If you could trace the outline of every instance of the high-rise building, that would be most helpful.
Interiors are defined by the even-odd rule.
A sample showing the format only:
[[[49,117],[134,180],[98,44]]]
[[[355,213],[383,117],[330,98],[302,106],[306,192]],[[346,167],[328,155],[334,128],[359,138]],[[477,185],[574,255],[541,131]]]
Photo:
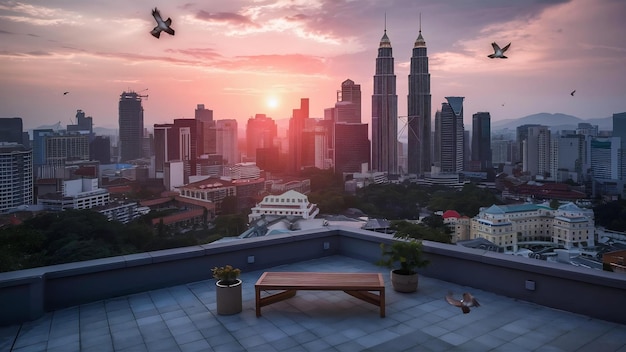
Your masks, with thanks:
[[[441,172],[448,173],[457,173],[463,171],[464,159],[464,135],[463,112],[463,103],[464,97],[446,97],[447,102],[442,103],[441,111],[437,113],[436,119],[437,121],[437,137],[439,157],[435,159],[439,161]]]
[[[376,171],[392,174],[398,174],[399,170],[398,165],[398,145],[397,140],[398,126],[397,100],[396,87],[396,77],[394,73],[394,61],[391,43],[387,35],[386,28],[380,41],[373,84],[372,107],[372,164],[371,168]]]
[[[337,123],[335,126],[335,153],[334,157],[335,165],[335,172],[340,175],[344,173],[353,173],[361,171],[361,165],[365,163],[370,164],[370,142],[368,138],[368,125],[359,123]]]
[[[203,146],[203,124],[200,120],[194,119],[175,119],[173,124],[154,124],[155,168],[155,173],[157,178],[163,178],[167,161],[181,161],[183,165],[183,178],[184,182],[189,182],[189,176],[199,175],[199,159],[202,154]]]
[[[78,131],[83,131],[88,133],[90,141],[93,139],[93,117],[85,115],[84,111],[78,109],[75,118],[76,116],[76,124],[71,125],[67,125],[67,132]]]
[[[526,138],[523,143],[523,171],[527,172],[532,176],[537,176],[544,177],[549,176],[550,172],[551,144],[550,131],[548,126],[543,126],[533,126],[528,128]]]
[[[412,55],[410,63],[410,68],[408,94],[408,111],[407,115],[408,127],[407,170],[409,174],[424,175],[424,173],[430,171],[431,161],[430,139],[431,135],[431,107],[430,78],[426,44],[421,32],[421,23],[420,30],[412,51]]]
[[[289,121],[288,142],[289,142],[288,161],[288,172],[293,175],[298,175],[304,166],[303,159],[304,150],[303,152],[304,143],[302,138],[302,134],[306,126],[306,123],[309,118],[309,98],[302,98],[301,100],[299,109],[293,109],[293,113],[292,117]]]
[[[479,112],[472,115],[472,119],[471,160],[471,171],[485,171],[491,167],[492,160],[491,141],[490,112]]]
[[[528,133],[528,129],[531,127],[541,126],[538,124],[527,124],[516,127],[516,132],[517,152],[514,156],[513,163],[518,163],[523,161],[523,142],[527,139]]]
[[[22,144],[0,142],[0,213],[4,213],[19,206],[33,204],[33,173],[32,150],[25,148]]]
[[[213,119],[213,110],[206,109],[204,104],[197,104],[197,107],[195,111],[195,119],[201,121],[203,124],[203,154],[216,154],[216,149],[215,122]]]
[[[23,140],[23,123],[21,117],[15,117],[11,118],[0,118],[0,142],[18,143],[24,145]]]
[[[254,118],[248,119],[246,130],[246,157],[250,160],[256,160],[257,154],[257,150],[260,149],[270,148],[274,146],[275,139],[277,138],[277,126],[274,120],[268,117],[264,114],[256,114]]]
[[[335,105],[336,122],[357,123],[361,123],[361,91],[360,84],[355,84],[355,82],[349,79],[348,79],[341,83],[341,90],[337,90],[337,101]]]
[[[217,152],[217,153],[222,155],[227,164],[232,165],[240,162],[238,147],[238,133],[237,120],[233,119],[224,119],[220,120],[216,120]]]
[[[119,106],[119,138],[120,160],[122,162],[135,159],[139,159],[143,157],[144,118],[143,113],[144,111],[141,102],[142,96],[132,91],[130,92],[124,92],[120,95]]]
[[[95,136],[93,140],[89,143],[90,160],[96,160],[103,164],[111,164],[111,145],[109,136]]]
[[[619,154],[620,165],[619,168],[619,179],[626,181],[626,111],[621,113],[614,113],[612,118],[613,126],[613,137],[619,137],[621,141],[621,146]]]

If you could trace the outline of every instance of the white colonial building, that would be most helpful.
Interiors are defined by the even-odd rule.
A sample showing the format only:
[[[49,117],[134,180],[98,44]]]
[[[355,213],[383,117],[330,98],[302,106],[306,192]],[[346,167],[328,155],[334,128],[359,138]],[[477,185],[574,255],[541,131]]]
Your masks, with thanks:
[[[530,204],[508,205],[493,205],[487,208],[481,208],[480,213],[471,220],[470,239],[483,238],[488,240],[508,251],[517,252],[519,242],[552,242],[566,248],[570,248],[575,245],[582,246],[593,246],[594,240],[594,221],[592,212],[582,210],[572,203],[566,203],[555,210],[546,205]]]
[[[589,212],[584,211],[573,203],[570,202],[559,207],[555,212],[553,222],[553,242],[566,248],[594,246],[594,231],[595,229],[593,217],[593,213],[589,214]]]
[[[293,190],[290,190],[280,195],[271,195],[265,196],[261,202],[251,209],[251,214],[249,214],[249,223],[261,218],[263,215],[283,216],[296,216],[305,219],[313,219],[319,212],[319,210],[315,204],[309,202],[307,196],[298,192]]]

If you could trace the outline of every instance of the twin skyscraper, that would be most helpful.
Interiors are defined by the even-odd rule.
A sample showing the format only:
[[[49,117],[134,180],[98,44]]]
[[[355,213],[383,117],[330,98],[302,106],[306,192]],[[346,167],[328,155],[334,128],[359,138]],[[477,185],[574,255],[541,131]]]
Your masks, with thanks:
[[[419,34],[414,44],[410,64],[410,73],[408,77],[408,110],[406,116],[399,116],[396,89],[396,80],[391,42],[385,31],[381,39],[376,60],[376,68],[374,79],[372,101],[372,169],[390,174],[397,174],[406,173],[420,176],[430,171],[431,161],[431,107],[430,78],[426,44],[421,32],[421,24]],[[399,117],[406,117],[408,138],[407,170],[402,170],[398,160],[398,121]]]

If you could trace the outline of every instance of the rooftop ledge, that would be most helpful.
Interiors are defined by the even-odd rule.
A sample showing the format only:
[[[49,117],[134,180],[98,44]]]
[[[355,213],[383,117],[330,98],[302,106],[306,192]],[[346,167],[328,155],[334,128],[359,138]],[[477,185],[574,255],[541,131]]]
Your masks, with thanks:
[[[0,326],[15,324],[40,318],[46,312],[111,298],[203,280],[211,278],[211,268],[230,264],[247,272],[334,255],[339,255],[373,263],[380,258],[380,243],[394,241],[390,235],[344,227],[330,226],[324,229],[307,230],[284,234],[143,253],[1,273],[0,282]],[[424,241],[424,251],[431,264],[420,271],[421,275],[595,318],[626,324],[626,307],[622,303],[626,287],[626,275],[584,268],[428,241]]]

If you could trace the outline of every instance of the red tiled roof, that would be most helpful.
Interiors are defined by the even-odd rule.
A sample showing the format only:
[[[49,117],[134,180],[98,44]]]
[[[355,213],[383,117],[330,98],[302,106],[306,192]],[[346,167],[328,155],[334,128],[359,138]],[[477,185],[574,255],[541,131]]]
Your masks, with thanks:
[[[444,219],[451,218],[459,218],[461,217],[459,213],[457,211],[453,210],[448,210],[444,212],[442,216]]]

